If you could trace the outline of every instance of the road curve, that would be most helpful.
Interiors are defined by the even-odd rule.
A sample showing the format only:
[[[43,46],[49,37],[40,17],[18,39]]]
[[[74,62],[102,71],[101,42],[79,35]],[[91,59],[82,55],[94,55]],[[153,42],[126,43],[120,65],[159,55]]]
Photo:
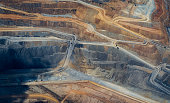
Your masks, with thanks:
[[[70,46],[68,50],[68,52],[66,57],[67,59],[65,60],[67,60],[65,65],[62,66],[65,67],[66,67],[66,64],[68,64],[68,57],[69,59],[71,55],[71,51],[73,51],[74,46],[77,41],[77,40],[76,36],[72,34],[69,34],[57,31],[52,29],[46,28],[40,28],[36,27],[38,28],[28,27],[23,27],[21,28],[5,28],[3,29],[3,27],[0,31],[5,31],[3,30],[9,31],[46,31],[54,33],[63,35],[67,36],[71,36],[72,38],[72,43],[70,40]],[[155,66],[149,63],[148,63],[144,60],[135,55],[128,51],[120,47],[119,46],[119,50],[120,50],[130,55],[138,60],[152,68],[155,68]],[[78,41],[80,43],[82,42],[82,44],[92,44],[90,45],[94,44],[94,45],[97,43],[93,42],[95,43],[89,42],[87,42]],[[101,43],[101,45],[110,46],[110,44],[110,42],[105,42],[107,43]],[[112,47],[116,48],[118,46],[114,45],[112,45],[111,43]],[[129,43],[136,44],[135,42],[130,42],[129,40]],[[61,70],[64,70],[64,68],[61,68]],[[117,41],[120,42],[122,41]],[[55,71],[50,71],[53,72]]]
[[[155,80],[157,76],[161,70],[161,67],[159,65],[152,73],[150,78],[149,81],[152,85],[158,88],[163,91],[169,95],[170,95],[170,90],[165,87],[162,85],[161,85],[155,81]]]

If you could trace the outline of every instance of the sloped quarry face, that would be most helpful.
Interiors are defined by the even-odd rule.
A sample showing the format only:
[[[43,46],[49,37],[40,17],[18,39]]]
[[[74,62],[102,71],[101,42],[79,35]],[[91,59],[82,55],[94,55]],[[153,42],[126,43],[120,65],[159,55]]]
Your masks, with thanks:
[[[153,70],[149,65],[145,63],[141,60],[123,50],[124,49],[118,48],[105,46],[89,45],[85,45],[77,44],[75,47],[72,57],[72,61],[70,64],[71,67],[74,68],[79,71],[84,72],[84,73],[101,79],[112,83],[117,84],[134,92],[136,92],[141,95],[146,96],[146,94],[155,94],[156,92],[159,94],[160,98],[164,95],[164,93],[151,85],[149,80]],[[165,82],[163,81],[168,81],[169,80],[164,77],[169,78],[167,73],[160,73],[157,77],[157,79],[161,78],[165,80],[157,80],[160,82],[164,84]],[[163,97],[167,98],[169,97],[165,96]],[[169,84],[166,83],[167,87]]]
[[[101,79],[102,80],[117,84],[121,86],[139,94],[145,96],[145,94],[151,94],[159,93],[159,98],[166,94],[151,85],[149,81],[152,74],[153,70],[146,62],[135,56],[129,53],[122,48],[117,47],[105,46],[93,45],[85,44],[81,44],[81,42],[77,42],[74,46],[73,51],[70,58],[68,67],[75,69],[84,73]],[[1,70],[10,69],[34,69],[39,68],[43,69],[50,68],[59,68],[63,66],[63,62],[68,52],[66,52],[70,47],[68,40],[59,38],[55,40],[51,40],[46,37],[40,37],[43,35],[39,35],[39,37],[24,37],[27,35],[21,35],[17,38],[16,35],[12,37],[6,36],[0,38],[0,55],[2,59],[0,61],[1,62],[0,67]],[[163,83],[168,82],[169,75],[166,73],[162,73],[164,74],[158,75],[159,82]],[[168,98],[165,95],[164,98]],[[168,87],[168,85],[170,84],[166,83]],[[153,97],[148,97],[151,98]]]
[[[123,67],[127,65],[134,65],[143,67],[147,68],[151,68],[149,66],[142,62],[141,61],[140,59],[136,59],[135,56],[133,56],[127,53],[123,50],[121,48],[121,50],[117,47],[118,48],[106,46],[88,45],[78,44],[75,47],[72,57],[73,61],[73,64],[75,64],[75,66],[80,66],[77,68],[81,69],[81,67],[87,69],[93,69],[98,66],[101,66],[101,68],[106,69],[108,69],[109,65],[111,67],[116,67],[116,65],[119,65],[119,67]],[[80,63],[81,63],[81,65],[77,65]]]
[[[1,37],[0,40],[0,45],[1,43],[0,50],[0,68],[1,70],[10,69],[17,69],[36,68],[53,68],[59,66],[59,64],[64,58],[66,54],[66,51],[68,47],[68,45],[66,41],[18,41],[14,41],[15,39],[10,40],[11,37],[5,38]]]

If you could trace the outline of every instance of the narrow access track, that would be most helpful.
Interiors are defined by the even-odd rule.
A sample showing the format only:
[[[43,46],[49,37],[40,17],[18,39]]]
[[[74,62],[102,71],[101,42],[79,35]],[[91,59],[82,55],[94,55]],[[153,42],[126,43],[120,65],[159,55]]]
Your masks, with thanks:
[[[157,102],[148,98],[145,98],[140,96],[140,97],[138,96],[134,93],[129,91],[128,94],[125,94],[121,92],[114,89],[109,88],[95,82],[87,80],[83,80],[79,81],[47,81],[33,82],[18,84],[23,86],[25,85],[29,86],[42,85],[54,85],[69,84],[76,84],[81,85],[81,82],[83,87],[84,82],[85,83],[89,83],[99,88],[101,88],[114,93],[126,98],[128,98],[135,101],[142,103],[157,103]],[[87,93],[90,97],[91,96],[93,95],[89,95],[89,93],[85,92],[78,91],[76,90],[72,90],[68,93],[69,94],[65,96],[65,99],[61,100],[64,102],[70,95],[70,93],[80,94],[83,95],[87,95]],[[10,84],[12,85],[7,85],[10,86],[19,86],[15,84]],[[86,88],[90,88],[89,87],[88,85],[84,85]],[[97,89],[93,88],[93,89],[98,91]],[[136,95],[135,99],[134,96],[134,95]],[[108,95],[107,93],[106,95]]]
[[[162,66],[163,65],[159,65],[159,67],[158,65],[154,71],[153,71],[149,80],[149,82],[153,85],[167,94],[170,95],[170,90],[166,88],[166,86],[160,84],[155,81],[157,76],[161,70]]]
[[[113,19],[107,16],[106,13],[105,9],[102,8],[91,4],[89,4],[80,0],[56,0],[59,1],[76,2],[86,6],[94,9],[98,11],[99,13],[98,12],[98,17],[100,17],[100,19],[107,23],[107,24],[115,26],[125,31],[130,33],[134,36],[138,37],[143,40],[145,41],[141,44],[146,44],[147,46],[147,43],[153,41],[139,33],[137,33],[124,27],[119,24],[119,21],[127,21],[144,22],[148,22],[147,17],[143,16],[141,16],[141,19],[136,19],[132,18],[124,17],[119,16]],[[85,23],[82,22],[72,18],[61,18],[60,16],[60,21],[68,21],[76,23],[86,27],[87,29],[87,31],[94,33],[99,36],[103,38],[103,37],[107,39],[113,43],[113,45],[116,45],[117,42],[121,42],[123,41],[119,41],[115,39],[108,37],[96,31],[92,25]],[[9,10],[21,13],[30,14],[37,16],[35,20],[38,19],[49,20],[49,18],[51,18],[51,20],[57,20],[57,18],[56,17],[46,17],[42,15],[34,13],[27,13],[27,12],[15,9],[5,6],[5,8],[2,4],[0,7],[0,8]],[[6,18],[7,16],[6,14],[4,17]],[[1,15],[3,16],[3,14],[0,14],[1,17]],[[151,31],[155,31],[153,30],[155,29],[151,30]],[[165,46],[160,46],[163,47]]]
[[[60,69],[61,71],[65,69],[64,68],[68,65],[70,56],[71,56],[72,52],[74,48],[74,46],[77,42],[80,43],[82,42],[82,44],[89,44],[93,45],[92,44],[96,45],[100,45],[99,43],[95,42],[87,42],[77,41],[77,39],[75,35],[71,34],[69,34],[61,32],[51,29],[47,28],[43,28],[35,27],[36,28],[30,27],[23,27],[19,28],[1,28],[0,32],[1,31],[46,31],[54,33],[59,34],[66,36],[70,36],[72,37],[72,41],[70,41],[70,42],[69,46],[70,45],[67,51],[67,55],[65,61],[65,62],[62,68]],[[138,60],[152,68],[155,68],[155,66],[149,63],[148,63],[144,60],[135,55],[128,51],[120,47],[119,46],[119,50],[120,50],[130,55]],[[101,45],[109,46],[113,45],[111,46],[116,48],[117,46],[111,44],[113,43],[107,42],[105,43],[101,43]],[[59,71],[57,70],[53,70],[55,71],[51,71],[48,73],[53,73]],[[135,42],[131,42],[133,45],[133,43],[136,44]]]
[[[151,44],[153,40],[150,39],[146,37],[141,34],[128,29],[124,27],[120,24],[118,23],[122,21],[126,22],[124,21],[128,22],[130,21],[131,22],[149,22],[148,17],[143,15],[141,15],[141,19],[130,18],[126,17],[119,16],[113,19],[107,16],[106,13],[105,9],[102,8],[91,4],[89,4],[80,0],[56,0],[59,1],[63,1],[76,2],[91,8],[97,10],[98,12],[98,17],[106,23],[110,25],[116,26],[117,27],[123,30],[132,34],[132,35],[137,37],[145,41],[142,43],[147,45],[149,41]],[[113,45],[117,44],[116,43],[116,42],[120,42],[122,41],[113,40]],[[150,27],[149,31],[153,31],[154,32],[158,30],[152,29]],[[166,47],[164,46],[159,46],[162,47]]]
[[[0,96],[0,99],[9,98],[23,98],[30,99],[28,98],[33,99],[40,99],[40,98],[52,101],[56,103],[59,103],[59,101],[55,98],[42,94],[26,94],[28,95],[24,94],[22,95],[14,95],[4,96]]]
[[[119,41],[117,40],[104,35],[96,31],[92,25],[88,24],[72,18],[55,17],[47,17],[39,14],[33,13],[30,14],[35,15],[37,16],[32,20],[37,20],[41,19],[43,20],[47,20],[52,21],[50,20],[57,21],[67,21],[76,23],[85,27],[86,29],[87,27],[87,31],[93,33],[94,33],[100,37],[103,38],[105,38],[111,42],[112,42],[115,46],[117,42],[121,42],[121,40]],[[58,0],[61,1],[68,1],[80,3],[89,7],[95,9],[99,12],[99,17],[107,23],[111,25],[113,25],[111,18],[109,18],[109,17],[105,15],[105,10],[102,8],[89,4],[79,0],[78,1],[68,0]],[[17,9],[14,9],[6,7],[0,7],[1,8],[13,11],[13,9],[16,13],[17,11]],[[4,18],[8,18],[8,15],[4,15],[4,17],[3,14],[0,14],[1,17],[2,15]],[[22,12],[27,14],[29,13],[26,12]],[[18,12],[21,12],[19,9]],[[30,18],[26,18],[24,19],[28,19]],[[9,17],[11,17],[10,14]],[[23,19],[22,16],[21,19]]]

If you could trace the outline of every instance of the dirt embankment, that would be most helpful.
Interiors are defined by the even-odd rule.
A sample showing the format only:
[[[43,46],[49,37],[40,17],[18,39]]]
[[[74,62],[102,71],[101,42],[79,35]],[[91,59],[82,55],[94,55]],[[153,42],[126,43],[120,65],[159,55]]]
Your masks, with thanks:
[[[94,9],[84,6],[80,6],[77,8],[76,15],[79,19],[85,20],[83,21],[90,23],[95,24],[95,17],[98,13],[98,11]]]
[[[98,11],[91,8],[80,6],[82,7],[78,7],[76,14],[76,16],[86,22],[93,24],[96,28],[97,29],[103,29],[109,31],[107,32],[112,32],[117,34],[121,34],[129,36],[133,36],[133,34],[114,25],[106,23],[103,19],[106,19],[103,17],[102,19],[99,15],[98,17],[99,12],[96,12]],[[157,24],[153,23],[152,22],[152,27],[144,27],[139,25],[132,22],[126,22],[129,20],[124,21],[123,19],[118,22],[118,23],[124,27],[130,30],[131,31],[133,31],[142,35],[148,38],[152,39],[159,40],[163,43],[166,43],[167,41],[167,37],[162,31],[159,25],[158,27]],[[148,25],[148,23],[143,23],[144,25]],[[107,14],[107,9],[106,12]]]
[[[128,29],[129,29],[136,32],[141,34],[144,35],[144,36],[149,38],[152,39],[160,40],[165,41],[165,39],[166,39],[164,35],[162,35],[162,32],[160,28],[153,28],[145,27],[137,25],[131,23],[123,22],[119,22],[119,24],[120,24]]]
[[[140,45],[136,45],[123,43],[118,43],[118,45],[126,49],[127,50],[133,51],[134,52],[139,56],[150,63],[156,65],[160,63],[161,59],[161,57],[157,49],[154,45],[148,44],[150,45],[142,45],[144,46]]]
[[[164,36],[164,41],[162,41],[162,43],[167,44],[168,44],[168,34],[166,30],[166,26],[167,28],[169,24],[170,27],[170,21],[169,23],[170,19],[167,17],[169,17],[168,14],[169,10],[168,12],[168,8],[167,10],[166,7],[167,5],[168,7],[169,3],[166,5],[164,1],[165,0],[155,0],[156,9],[155,10],[152,15],[152,21],[155,22],[160,22],[160,26],[162,31],[161,32],[162,36]]]
[[[2,4],[3,4],[10,7],[24,11],[28,12],[29,13],[41,13],[55,15],[61,15],[70,13],[71,14],[75,14],[76,12],[76,8],[77,10],[78,5],[80,5],[80,4],[72,2],[50,2],[46,3],[40,2],[34,2],[28,1],[26,2],[22,1],[20,2],[2,2]]]
[[[60,11],[61,10],[65,10],[65,9],[73,11],[75,12],[70,13],[76,18],[64,17],[54,17],[42,16],[33,17],[23,16],[15,14],[2,14],[0,15],[5,25],[32,26],[44,27],[48,27],[56,29],[62,31],[74,34],[76,34],[78,38],[78,40],[87,41],[108,41],[98,36],[93,32],[90,32],[86,29],[89,28],[89,24],[92,24],[93,27],[97,29],[103,29],[109,32],[111,32],[117,34],[117,35],[122,34],[127,36],[136,38],[136,36],[132,35],[132,33],[126,31],[117,26],[110,24],[105,20],[106,18],[101,16],[101,14],[99,17],[99,11],[93,8],[88,7],[81,4],[70,2],[58,2],[56,3],[52,3],[46,4],[40,3],[42,4],[32,3],[30,4],[34,6],[33,9],[34,9],[31,14],[46,13],[54,15],[56,14],[59,15],[63,14],[67,14],[69,12],[63,11],[64,12]],[[143,27],[137,24],[137,25],[134,24],[129,22],[123,21],[124,22],[119,21],[118,23],[123,26],[129,30],[134,31],[143,35],[149,38],[159,40],[163,42],[165,42],[167,38],[165,37],[167,36],[163,35],[160,29],[158,26],[150,27]],[[131,45],[125,44],[122,46],[125,47],[128,51],[129,49],[136,52],[137,52],[137,54],[145,58],[148,58],[149,60],[153,59],[154,63],[157,63],[159,55],[153,46],[142,46],[142,49],[140,48],[141,46],[136,46],[132,49]],[[19,9],[21,10],[28,11],[29,9],[28,10],[24,10],[24,8],[23,4],[21,4],[20,3]],[[27,5],[29,7],[30,3],[25,3],[24,5]],[[7,5],[12,7],[12,3]],[[54,11],[52,14],[50,10]],[[127,40],[131,40],[132,39],[128,39],[124,38]],[[159,28],[158,30],[154,30],[158,28]]]
[[[5,25],[14,26],[29,26],[42,27],[46,27],[56,29],[58,28],[59,31],[61,31],[74,34],[77,35],[78,39],[78,40],[85,41],[96,41],[107,42],[107,40],[103,38],[100,37],[92,32],[88,32],[86,27],[84,27],[84,26],[74,22],[63,21],[63,20],[59,18],[59,20],[54,19],[56,20],[53,21],[49,20],[36,20],[32,19],[34,20],[24,19],[26,20],[18,19],[3,19],[3,21]],[[7,22],[4,21],[9,21]]]

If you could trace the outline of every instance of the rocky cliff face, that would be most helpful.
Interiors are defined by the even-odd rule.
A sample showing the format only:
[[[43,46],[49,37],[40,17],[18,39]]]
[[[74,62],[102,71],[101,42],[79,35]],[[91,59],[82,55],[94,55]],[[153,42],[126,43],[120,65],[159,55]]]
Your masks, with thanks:
[[[75,47],[71,60],[70,67],[89,75],[97,77],[102,79],[122,86],[140,94],[143,95],[143,94],[148,95],[151,93],[157,93],[153,91],[157,89],[153,87],[152,87],[149,81],[152,70],[149,65],[146,64],[133,56],[126,53],[122,50],[118,48],[102,46],[87,45],[83,45],[77,44]],[[159,75],[161,79],[163,75],[167,78],[167,74],[162,72],[163,74],[159,73]],[[156,91],[160,93],[159,96],[160,96],[164,95],[160,92],[162,91]],[[162,81],[166,81],[167,83],[167,79],[163,80],[159,80]]]
[[[121,50],[118,48],[101,46],[87,45],[77,44],[74,50],[74,52],[72,58],[73,60],[72,65],[73,63],[75,67],[76,66],[77,69],[82,70],[83,68],[90,69],[95,69],[98,65],[101,68],[110,70],[111,69],[110,67],[116,68],[116,66],[123,68],[127,66],[128,65],[134,65],[136,64],[138,66],[149,68],[148,65],[147,65],[143,63],[139,60],[134,57],[136,56],[132,57],[131,55],[125,54],[123,50]]]
[[[75,80],[90,80],[118,91],[133,97],[133,96],[145,99],[148,98],[153,99],[162,103],[167,103],[170,92],[170,77],[169,73],[170,53],[170,48],[168,38],[169,22],[169,1],[165,0],[77,0],[64,1],[46,0],[0,0],[0,71],[0,86],[9,85],[8,83],[11,82],[18,85],[24,81],[28,82],[33,81],[36,83],[42,81],[59,81],[66,80],[70,81]],[[63,91],[62,89],[56,86],[55,88],[46,88],[47,91],[54,91],[54,89],[59,90],[58,95],[63,98],[67,98],[70,94],[61,95]],[[140,95],[131,95],[131,91]],[[119,87],[127,89],[123,92]],[[74,90],[76,87],[71,86],[70,88]],[[57,99],[56,94],[52,92],[47,92],[55,95]],[[6,86],[6,91],[10,91]],[[25,90],[20,90],[24,93],[25,93]],[[76,97],[76,101],[80,98]],[[38,91],[40,90],[35,87]],[[67,89],[66,91],[71,91]],[[65,86],[61,87],[66,88]]]
[[[141,8],[145,6],[153,5],[153,2],[148,0],[142,1],[113,1],[101,3],[100,2],[84,1],[86,3],[93,4],[94,6],[90,6],[84,5],[82,3],[72,2],[55,2],[43,3],[37,1],[35,2],[31,2],[26,0],[22,3],[16,1],[11,3],[2,2],[3,4],[16,9],[22,10],[29,13],[39,13],[44,16],[37,19],[35,14],[25,14],[3,9],[0,10],[4,14],[13,14],[17,15],[16,18],[10,18],[11,16],[1,19],[0,23],[1,25],[20,26],[48,27],[61,31],[74,34],[77,36],[78,40],[85,41],[97,41],[104,42],[108,40],[99,36],[94,30],[95,30],[111,38],[126,41],[134,41],[143,42],[144,40],[139,37],[134,35],[132,32],[144,36],[149,39],[156,40],[165,45],[169,44],[168,43],[168,36],[166,28],[168,27],[163,25],[168,25],[163,18],[167,17],[167,8],[164,8],[168,3],[161,1],[155,1],[156,8],[152,15],[150,8],[147,13],[151,13],[152,17],[151,22],[145,22],[146,16],[140,16],[143,18],[138,18],[139,20],[127,20],[134,15],[136,11],[147,11]],[[153,60],[153,64],[159,64],[163,58],[160,60],[158,55],[165,55],[156,50],[149,46],[141,47],[145,49],[140,49],[140,51],[136,48],[132,48],[132,46],[128,44],[120,45],[130,51],[132,51],[144,58],[149,62]],[[121,16],[128,12],[131,12],[126,16],[129,16],[125,19],[121,19]],[[116,16],[108,16],[108,10],[109,10]],[[100,8],[107,9],[105,11],[95,8],[94,5]],[[153,51],[146,54],[146,49]],[[102,30],[108,31],[106,33],[100,32]],[[162,14],[161,18],[158,14]],[[115,5],[114,9],[111,7]],[[127,9],[128,6],[131,9]],[[138,45],[134,46],[138,48]],[[161,8],[162,4],[163,8]],[[111,20],[115,17],[115,19]],[[168,22],[168,18],[166,20]],[[109,9],[111,8],[114,10]]]
[[[1,44],[0,51],[0,63],[1,61],[0,68],[1,70],[8,69],[14,69],[39,68],[53,68],[63,64],[58,64],[65,58],[66,54],[66,51],[68,47],[68,46],[67,42],[54,42],[46,41],[30,42],[26,42],[22,41],[18,42],[12,42],[8,39],[2,38],[4,39],[0,39]]]

